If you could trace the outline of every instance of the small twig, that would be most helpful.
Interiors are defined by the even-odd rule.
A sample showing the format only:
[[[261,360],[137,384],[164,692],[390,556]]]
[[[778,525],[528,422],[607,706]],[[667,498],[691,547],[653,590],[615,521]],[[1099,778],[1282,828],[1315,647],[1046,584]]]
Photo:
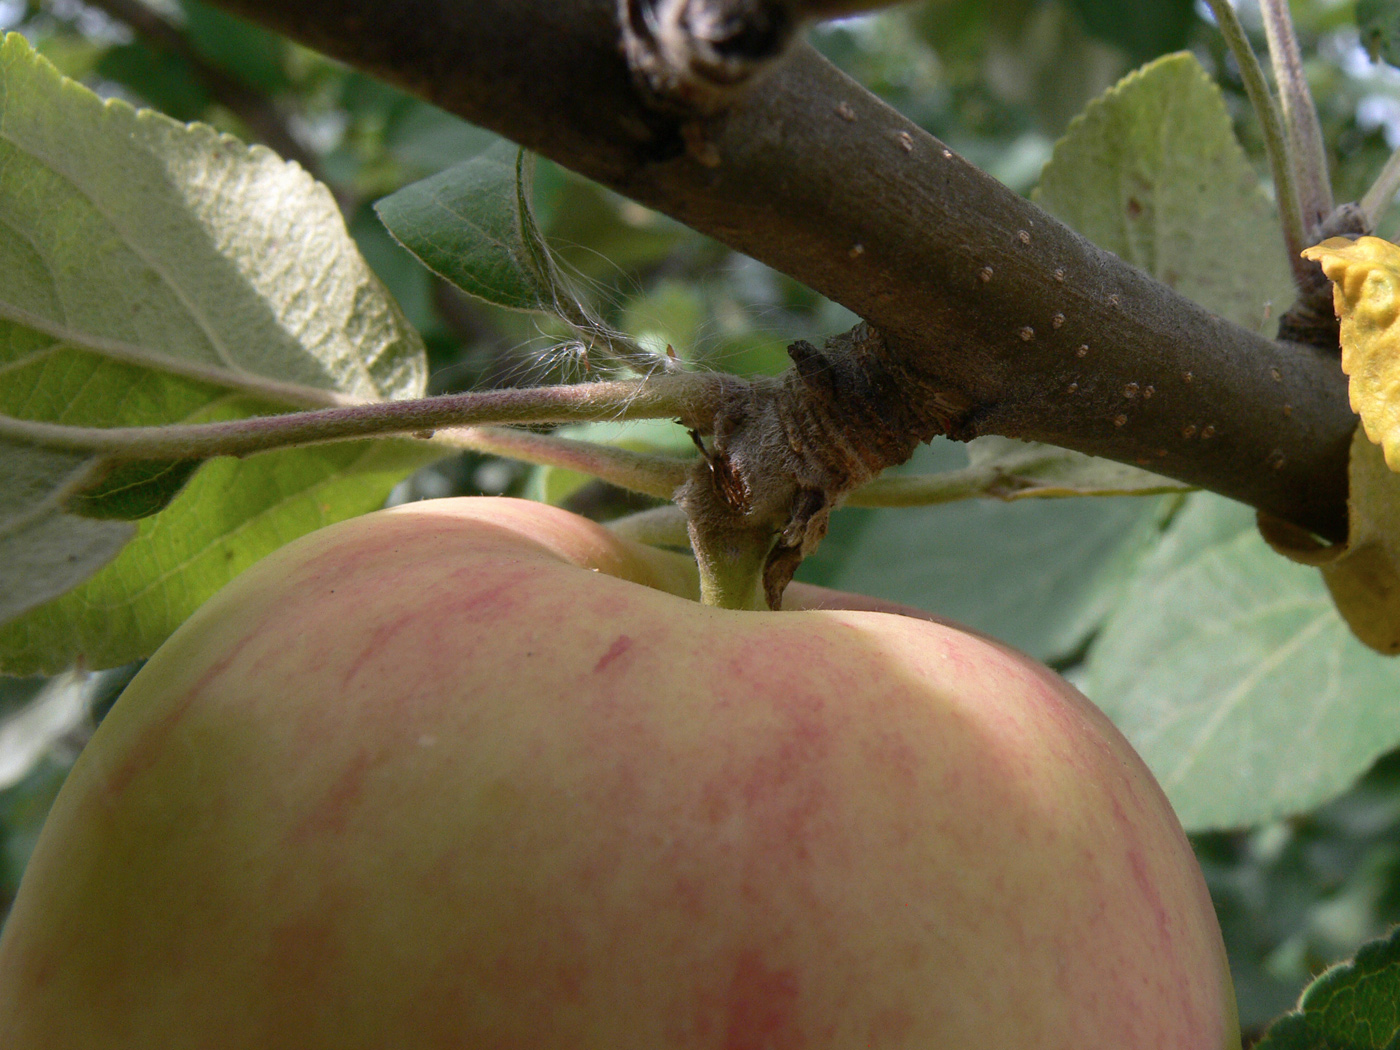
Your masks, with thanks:
[[[988,487],[996,479],[988,471],[965,469],[930,475],[910,476],[881,476],[853,491],[842,504],[849,507],[915,507],[978,498],[989,495]]]
[[[1361,199],[1359,205],[1365,217],[1367,227],[1374,230],[1385,212],[1389,208],[1400,189],[1400,149],[1396,149],[1389,158],[1374,182]]]
[[[490,391],[369,404],[216,423],[114,428],[76,427],[0,416],[0,437],[57,450],[98,453],[116,459],[182,460],[245,455],[276,448],[395,434],[423,434],[440,428],[505,423],[556,423],[677,417],[691,426],[706,426],[714,411],[721,382],[711,375],[680,375],[638,380]]]
[[[668,455],[649,454],[567,438],[499,427],[472,427],[439,432],[432,440],[445,446],[492,454],[540,465],[576,470],[628,490],[669,500],[687,477],[690,460]],[[681,531],[684,536],[684,519],[681,515]]]
[[[977,467],[928,475],[880,477],[853,491],[842,504],[849,507],[886,508],[925,506],[976,498],[988,498],[1010,501],[1032,498],[1070,498],[1086,496],[1122,495],[1147,496],[1190,491],[1192,487],[1164,478],[1161,485],[1127,489],[1110,487],[1101,489],[1071,486],[995,469]]]
[[[1299,254],[1313,243],[1305,231],[1301,206],[1290,160],[1290,149],[1278,106],[1268,85],[1263,69],[1229,0],[1207,0],[1227,46],[1235,58],[1247,96],[1260,124],[1273,179],[1282,230],[1296,284],[1301,287],[1309,265]]]
[[[1282,115],[1290,146],[1292,169],[1295,176],[1305,235],[1312,243],[1322,223],[1333,211],[1334,205],[1324,143],[1313,99],[1304,72],[1300,50],[1287,0],[1260,0],[1260,7],[1281,103]]]

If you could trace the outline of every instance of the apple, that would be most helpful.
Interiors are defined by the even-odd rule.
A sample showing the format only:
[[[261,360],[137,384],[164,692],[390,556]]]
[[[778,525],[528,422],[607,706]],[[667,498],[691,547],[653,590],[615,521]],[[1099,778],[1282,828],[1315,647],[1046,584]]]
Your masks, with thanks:
[[[923,1050],[1209,1050],[1240,1046],[1225,955],[1204,881],[1164,795],[1128,744],[1086,699],[1045,667],[996,642],[930,619],[861,610],[738,612],[698,605],[692,565],[549,506],[505,499],[453,499],[414,504],[329,527],[292,543],[240,576],[179,629],[136,677],[84,751],[47,821],[0,944],[0,1030],[6,1050],[294,1048],[298,1050],[822,1050],[908,1047]],[[796,603],[841,603],[798,586]]]

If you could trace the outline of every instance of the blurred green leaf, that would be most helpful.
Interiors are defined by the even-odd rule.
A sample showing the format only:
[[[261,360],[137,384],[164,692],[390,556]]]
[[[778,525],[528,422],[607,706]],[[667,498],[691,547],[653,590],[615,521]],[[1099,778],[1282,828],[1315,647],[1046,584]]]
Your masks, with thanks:
[[[209,61],[231,73],[246,84],[266,93],[274,94],[290,86],[284,62],[288,45],[282,38],[198,0],[179,0],[185,21],[185,34],[194,48]]]
[[[1349,792],[1306,816],[1268,823],[1250,831],[1196,835],[1193,843],[1207,881],[1226,942],[1243,1028],[1258,1031],[1294,1006],[1308,983],[1331,964],[1354,955],[1362,944],[1384,935],[1400,918],[1400,752],[1390,752]]]
[[[1189,31],[1196,18],[1194,0],[1136,0],[1130,4],[1118,0],[1070,0],[1070,6],[1080,15],[1091,35],[1122,48],[1133,62],[1139,63],[1186,46]]]
[[[704,359],[720,369],[745,377],[763,375],[776,376],[785,371],[792,363],[787,351],[791,338],[763,331],[751,331],[721,337],[714,345],[706,349]]]
[[[497,136],[438,108],[415,99],[410,99],[408,104],[394,114],[385,134],[385,145],[402,162],[418,170],[435,173],[452,165],[467,160],[500,142]]]
[[[980,496],[1009,501],[1090,496],[1147,495],[1190,491],[1190,486],[1137,468],[1045,444],[988,435],[968,443],[968,466],[961,470],[922,475],[891,475],[878,479],[852,496],[849,502],[857,506],[913,506],[946,502]]]
[[[666,345],[671,345],[683,359],[693,360],[701,332],[706,320],[706,306],[703,295],[695,283],[669,279],[659,282],[644,294],[632,299],[625,308],[620,319],[622,329],[649,346],[655,351],[664,353]]]
[[[203,118],[210,103],[210,96],[185,59],[168,51],[151,49],[144,41],[138,39],[129,44],[114,46],[103,54],[96,67],[96,73],[100,76],[123,84],[147,103],[174,119],[192,121]]]
[[[1393,1050],[1400,1045],[1400,928],[1386,938],[1363,947],[1352,961],[1333,968],[1319,978],[1305,991],[1297,1011],[1276,1022],[1256,1050]]]
[[[148,425],[278,410],[279,402],[323,404],[343,395],[371,399],[415,395],[423,389],[426,369],[421,343],[356,251],[330,194],[296,166],[199,125],[186,126],[118,101],[102,102],[82,86],[63,79],[15,33],[0,46],[1,210],[6,219],[0,237],[0,412],[25,419],[85,426]],[[176,494],[188,468],[163,464],[125,465],[115,474],[101,462],[11,444],[0,472],[0,610],[5,620],[27,610],[50,625],[41,645],[28,617],[0,630],[0,671],[14,671],[6,659],[20,652],[23,669],[60,669],[76,650],[102,650],[64,637],[63,618],[78,608],[49,601],[113,558],[133,529],[117,519],[156,511]],[[354,496],[334,497],[323,451],[286,452],[285,464],[300,462],[330,514],[364,510],[364,482],[346,480]],[[118,590],[208,595],[213,575],[187,587],[176,565],[166,565],[158,582],[129,570],[99,586],[113,604]],[[250,515],[269,513],[257,497],[228,487],[206,493],[205,522],[236,533]],[[161,640],[149,619],[138,643],[116,630],[108,648],[126,662]],[[289,509],[280,527],[280,543],[296,534],[297,515]],[[148,530],[144,525],[126,562],[139,561]],[[404,473],[423,460],[423,449],[396,464]],[[344,453],[346,470],[356,466],[354,450]]]
[[[1378,756],[1400,743],[1400,665],[1363,647],[1345,626],[1315,570],[1288,562],[1272,552],[1258,535],[1251,509],[1210,494],[1194,494],[1139,569],[1089,653],[1085,692],[1115,721],[1156,774],[1184,825],[1191,830],[1245,826],[1312,808],[1344,791]]]
[[[1361,42],[1374,61],[1383,61],[1394,66],[1400,66],[1400,2],[1396,0],[1356,0],[1356,20]]]
[[[1056,147],[1033,198],[1046,209],[1084,235],[1211,310],[1252,330],[1272,333],[1273,317],[1292,303],[1292,281],[1274,210],[1234,135],[1232,122],[1219,90],[1192,54],[1167,55],[1130,75],[1076,119]]]

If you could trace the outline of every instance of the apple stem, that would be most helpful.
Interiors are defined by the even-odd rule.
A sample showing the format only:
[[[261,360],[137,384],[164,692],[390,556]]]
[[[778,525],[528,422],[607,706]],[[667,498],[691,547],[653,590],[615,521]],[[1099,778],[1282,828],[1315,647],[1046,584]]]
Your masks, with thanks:
[[[691,519],[689,529],[691,544],[699,567],[701,602],[719,608],[746,610],[767,610],[769,606],[764,587],[764,574],[769,552],[776,538],[776,533],[766,528],[710,528],[703,519]]]

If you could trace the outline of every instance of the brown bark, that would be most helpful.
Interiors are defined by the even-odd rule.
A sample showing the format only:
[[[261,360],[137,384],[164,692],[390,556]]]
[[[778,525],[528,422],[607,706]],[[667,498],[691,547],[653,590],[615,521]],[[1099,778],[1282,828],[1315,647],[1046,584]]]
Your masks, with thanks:
[[[993,433],[1044,441],[1132,463],[1223,493],[1334,539],[1345,533],[1346,456],[1353,420],[1335,357],[1298,344],[1272,342],[1213,316],[1067,229],[966,162],[800,44],[764,70],[732,103],[703,119],[662,104],[630,73],[613,0],[218,0],[219,5],[364,69],[614,188],[791,275],[855,311],[882,332],[926,399],[932,390],[953,437]]]

